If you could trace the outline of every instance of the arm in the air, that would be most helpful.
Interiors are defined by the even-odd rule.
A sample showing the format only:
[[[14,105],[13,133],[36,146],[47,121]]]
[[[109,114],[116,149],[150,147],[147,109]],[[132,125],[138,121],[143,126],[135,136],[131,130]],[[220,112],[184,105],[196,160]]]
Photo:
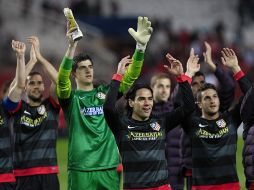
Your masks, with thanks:
[[[140,75],[144,60],[144,52],[139,50],[135,50],[134,54],[132,58],[132,63],[129,65],[127,70],[120,85],[119,91],[123,93],[126,93],[128,90],[139,76]]]

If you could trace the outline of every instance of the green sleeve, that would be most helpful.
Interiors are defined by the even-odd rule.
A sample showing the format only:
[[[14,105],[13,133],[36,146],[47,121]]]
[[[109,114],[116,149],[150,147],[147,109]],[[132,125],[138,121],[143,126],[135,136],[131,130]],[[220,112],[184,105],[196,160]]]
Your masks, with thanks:
[[[126,93],[135,81],[139,76],[141,72],[142,67],[144,60],[144,52],[136,50],[135,50],[134,54],[132,58],[132,62],[129,66],[126,72],[120,85],[119,92]]]
[[[58,74],[57,81],[57,94],[58,98],[62,99],[66,99],[70,97],[71,91],[71,84],[70,77],[72,69],[73,61],[73,60],[66,57],[64,57],[61,63]]]

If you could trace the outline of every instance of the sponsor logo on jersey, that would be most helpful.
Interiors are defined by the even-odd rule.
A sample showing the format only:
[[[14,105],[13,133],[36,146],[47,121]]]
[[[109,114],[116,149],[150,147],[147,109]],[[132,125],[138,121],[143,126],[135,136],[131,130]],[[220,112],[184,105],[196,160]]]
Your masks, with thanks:
[[[81,108],[80,111],[83,115],[87,116],[91,116],[102,115],[104,114],[103,110],[103,106],[99,106],[95,107],[91,107],[85,108]]]
[[[207,127],[209,125],[204,125],[200,123],[198,126],[201,128]]]
[[[25,110],[24,113],[28,115],[31,115],[31,113],[29,113],[29,112]]]
[[[135,129],[136,127],[137,126],[132,126],[128,125],[127,128],[130,129]]]
[[[229,128],[227,127],[225,127],[219,130],[219,131],[215,133],[211,133],[211,132],[205,130],[205,128],[200,128],[196,131],[196,135],[200,138],[211,139],[217,139],[222,137],[229,132]]]
[[[164,133],[157,131],[159,132],[137,132],[129,131],[128,136],[127,135],[128,139],[133,140],[141,141],[156,140],[164,135],[162,134]]]
[[[106,98],[106,94],[102,93],[103,92],[98,92],[96,95],[97,98],[100,99],[105,99]]]
[[[82,100],[86,98],[86,96],[80,97],[79,95],[79,99]]]
[[[223,128],[226,127],[226,123],[223,119],[219,119],[221,120],[216,121],[216,125],[217,124],[219,128]]]
[[[153,123],[150,124],[150,125],[153,130],[158,131],[160,130],[161,126],[160,127],[159,123],[155,122]]]
[[[20,122],[21,125],[25,125],[26,127],[33,128],[41,125],[42,123],[48,115],[48,114],[45,110],[44,115],[41,116],[36,118],[35,119],[30,117],[31,116],[24,115],[21,117]]]

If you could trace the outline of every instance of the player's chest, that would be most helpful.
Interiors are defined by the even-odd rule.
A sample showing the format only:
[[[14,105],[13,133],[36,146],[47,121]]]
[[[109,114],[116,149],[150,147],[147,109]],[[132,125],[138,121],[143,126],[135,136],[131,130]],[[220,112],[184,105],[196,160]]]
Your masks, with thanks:
[[[51,116],[53,117],[53,114],[49,111],[51,110],[46,109],[46,106],[44,105],[40,105],[42,106],[34,107],[35,108],[29,107],[23,107],[19,114],[16,118],[16,125],[22,128],[29,128],[31,129],[36,128],[42,125],[42,123],[48,120],[50,115]]]
[[[133,142],[137,141],[141,141],[145,142],[156,141],[165,139],[165,129],[161,123],[157,121],[155,121],[150,123],[142,125],[138,124],[130,123],[125,123],[123,126],[122,133],[122,137],[125,141],[129,141]]]
[[[198,139],[209,139],[213,140],[230,137],[230,136],[235,135],[236,132],[234,124],[229,120],[222,118],[214,121],[200,120],[195,121],[194,124],[193,138]]]

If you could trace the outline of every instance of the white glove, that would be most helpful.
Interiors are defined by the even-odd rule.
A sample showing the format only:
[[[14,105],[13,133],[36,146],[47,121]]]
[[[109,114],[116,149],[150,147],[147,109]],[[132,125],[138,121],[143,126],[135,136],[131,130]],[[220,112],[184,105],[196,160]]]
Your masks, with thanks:
[[[153,31],[153,28],[151,27],[151,23],[148,19],[147,17],[138,17],[137,30],[136,32],[133,28],[129,28],[128,31],[129,33],[135,40],[137,42],[136,49],[143,51],[145,51],[147,44],[150,38]]]

